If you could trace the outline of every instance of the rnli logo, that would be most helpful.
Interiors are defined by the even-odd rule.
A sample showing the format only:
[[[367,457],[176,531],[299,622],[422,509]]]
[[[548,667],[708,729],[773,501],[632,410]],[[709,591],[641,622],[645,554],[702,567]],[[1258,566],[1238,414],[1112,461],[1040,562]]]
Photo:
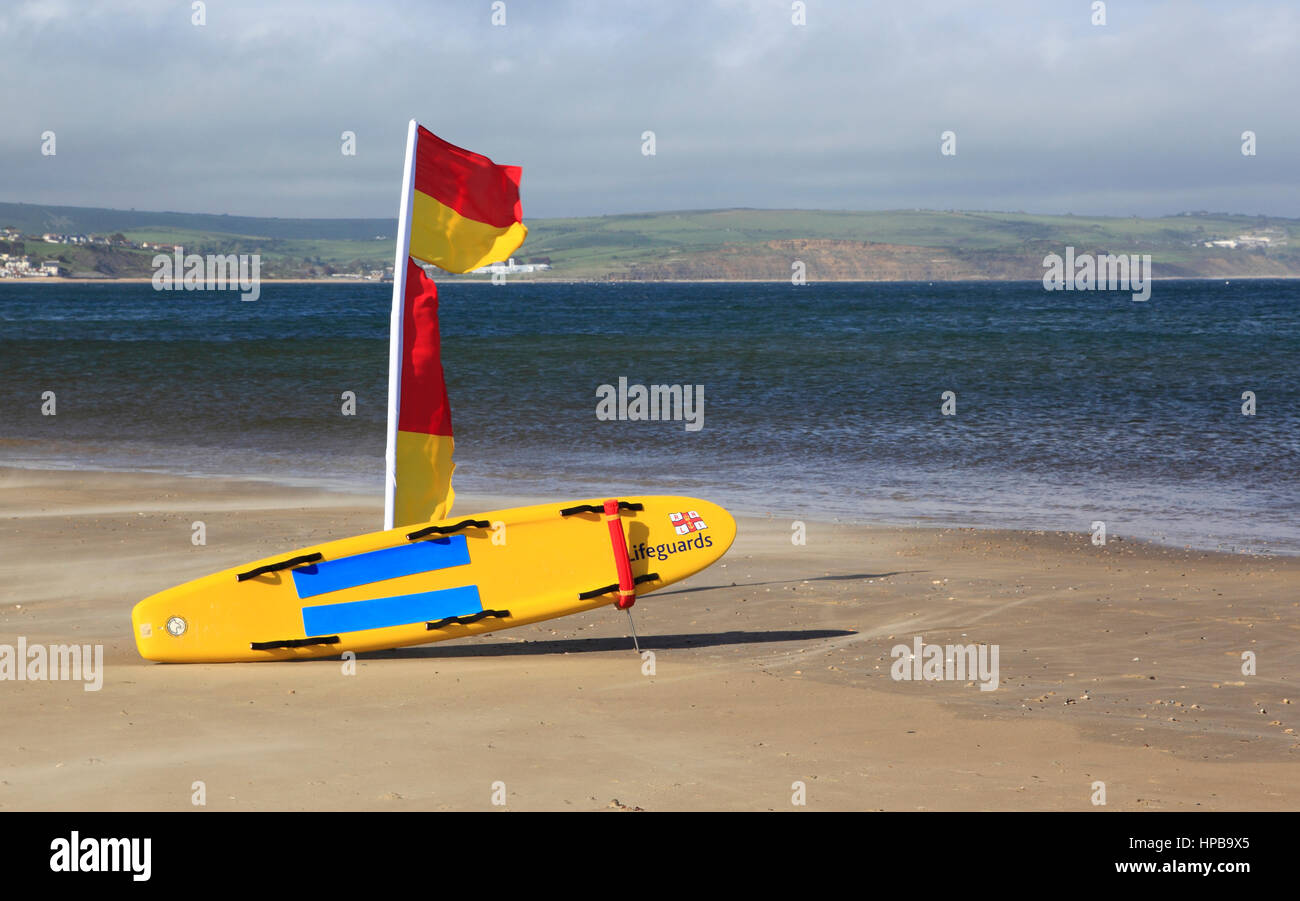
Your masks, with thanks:
[[[704,530],[707,526],[697,511],[692,511],[673,513],[669,514],[669,519],[678,535],[685,535]]]

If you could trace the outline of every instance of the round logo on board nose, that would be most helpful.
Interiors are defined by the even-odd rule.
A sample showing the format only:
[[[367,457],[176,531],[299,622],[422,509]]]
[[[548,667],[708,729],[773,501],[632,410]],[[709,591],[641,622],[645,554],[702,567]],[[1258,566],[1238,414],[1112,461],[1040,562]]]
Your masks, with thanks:
[[[168,633],[174,637],[180,637],[187,631],[187,624],[184,618],[177,616],[172,616],[167,621],[165,627]]]

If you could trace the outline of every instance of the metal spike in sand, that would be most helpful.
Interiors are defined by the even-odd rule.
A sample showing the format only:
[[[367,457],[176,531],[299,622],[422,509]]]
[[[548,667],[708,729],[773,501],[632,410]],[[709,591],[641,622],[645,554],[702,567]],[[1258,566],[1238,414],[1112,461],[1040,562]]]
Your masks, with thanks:
[[[637,654],[641,654],[641,642],[637,640],[637,621],[632,619],[632,607],[628,607],[628,624],[632,629],[632,646],[637,648]]]

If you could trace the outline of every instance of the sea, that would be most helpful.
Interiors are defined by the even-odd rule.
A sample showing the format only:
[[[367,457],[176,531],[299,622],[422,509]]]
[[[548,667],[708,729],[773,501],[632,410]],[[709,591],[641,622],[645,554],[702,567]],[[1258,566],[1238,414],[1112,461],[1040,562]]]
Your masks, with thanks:
[[[1127,292],[1046,292],[1041,283],[478,283],[440,284],[443,363],[452,406],[459,494],[563,499],[671,492],[714,500],[738,513],[793,520],[1065,530],[1093,534],[1101,521],[1110,536],[1250,554],[1300,554],[1300,281],[1158,280],[1144,303]],[[260,300],[248,302],[232,291],[156,292],[150,284],[0,283],[0,466],[149,471],[191,476],[240,476],[382,496],[391,285],[263,283]],[[703,400],[702,417],[641,421],[597,416],[601,397],[622,380],[629,386],[678,386]]]

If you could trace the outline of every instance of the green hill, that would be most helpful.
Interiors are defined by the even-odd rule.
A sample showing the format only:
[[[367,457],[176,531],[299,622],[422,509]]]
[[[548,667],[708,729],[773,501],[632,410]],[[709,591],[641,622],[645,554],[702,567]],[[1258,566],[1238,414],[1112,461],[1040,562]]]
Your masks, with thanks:
[[[731,209],[528,220],[529,237],[516,256],[518,261],[549,261],[553,270],[520,278],[557,279],[789,279],[793,262],[804,262],[809,280],[1040,278],[1043,256],[1072,245],[1077,252],[1151,254],[1157,276],[1300,276],[1300,220],[1201,212],[1154,218],[1131,218],[966,211],[832,211]],[[0,226],[16,226],[26,237],[44,233],[123,234],[133,242],[176,243],[198,253],[261,253],[266,277],[310,277],[392,266],[393,219],[283,219],[114,210],[0,203]],[[113,248],[111,262],[105,249],[36,244],[27,238],[25,252],[43,258],[66,257],[71,271],[115,275],[149,275],[152,252]],[[1250,239],[1235,246],[1205,246],[1213,241],[1238,241],[1243,235]]]
[[[267,239],[305,239],[367,241],[381,234],[391,241],[395,231],[395,219],[288,219],[171,212],[125,211],[121,210],[10,203],[0,203],[0,225],[17,227],[26,234],[58,233],[99,234],[142,232],[163,233],[181,232],[254,236]]]

